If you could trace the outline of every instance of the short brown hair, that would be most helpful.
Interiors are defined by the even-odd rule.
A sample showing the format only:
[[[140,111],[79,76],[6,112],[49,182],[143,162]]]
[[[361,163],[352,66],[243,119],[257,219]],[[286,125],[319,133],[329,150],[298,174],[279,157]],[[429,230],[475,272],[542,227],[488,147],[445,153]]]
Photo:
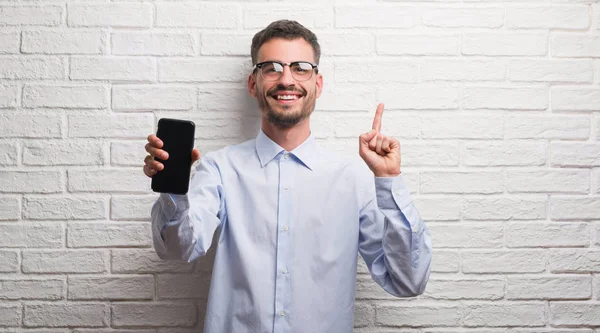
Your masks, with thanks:
[[[251,47],[251,56],[253,65],[257,63],[258,52],[261,46],[268,41],[274,38],[283,38],[288,40],[292,40],[298,38],[302,38],[312,46],[316,64],[318,64],[320,59],[320,47],[316,35],[311,31],[296,21],[288,20],[279,20],[273,22],[253,36]]]

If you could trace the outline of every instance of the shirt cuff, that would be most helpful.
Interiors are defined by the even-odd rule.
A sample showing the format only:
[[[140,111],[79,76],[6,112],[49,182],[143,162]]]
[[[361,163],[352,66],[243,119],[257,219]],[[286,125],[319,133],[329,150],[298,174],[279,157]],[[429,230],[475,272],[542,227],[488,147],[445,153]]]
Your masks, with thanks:
[[[395,177],[375,177],[375,184],[377,199],[377,203],[380,209],[399,209],[402,211],[412,204],[412,200],[409,189],[405,185],[402,175],[399,175]]]
[[[161,206],[161,209],[168,222],[165,223],[163,227],[171,225],[176,224],[181,217],[182,213],[186,211],[189,207],[189,203],[187,195],[179,195],[175,194],[161,193],[159,197],[159,201]]]

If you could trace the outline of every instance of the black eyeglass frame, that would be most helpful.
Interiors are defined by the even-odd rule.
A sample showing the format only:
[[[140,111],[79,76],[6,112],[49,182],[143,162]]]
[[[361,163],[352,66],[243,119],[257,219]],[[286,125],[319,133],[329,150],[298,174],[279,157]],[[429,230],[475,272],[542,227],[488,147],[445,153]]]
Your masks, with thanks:
[[[278,64],[283,67],[288,66],[291,68],[292,66],[293,65],[301,63],[305,64],[309,64],[312,68],[312,73],[310,77],[305,80],[299,80],[295,78],[292,72],[292,78],[293,76],[295,80],[302,82],[310,80],[313,77],[314,73],[318,73],[318,64],[315,64],[308,61],[296,61],[288,63],[286,63],[279,61],[266,61],[258,63],[255,65],[254,72],[255,72],[259,69],[261,69],[265,64],[274,63]],[[267,79],[263,76],[261,71],[260,75],[264,78],[263,79],[270,81],[275,81],[278,79],[274,80],[271,80]],[[283,75],[283,71],[282,71],[280,76],[279,78]]]

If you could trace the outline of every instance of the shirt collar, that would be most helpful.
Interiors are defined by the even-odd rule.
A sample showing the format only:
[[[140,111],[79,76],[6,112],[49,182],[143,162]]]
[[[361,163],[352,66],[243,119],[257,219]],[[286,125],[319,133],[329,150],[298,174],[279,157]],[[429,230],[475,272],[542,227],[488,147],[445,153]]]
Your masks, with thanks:
[[[276,157],[280,153],[285,150],[275,142],[268,137],[261,128],[256,139],[256,150],[262,167],[263,167]],[[316,142],[311,132],[310,136],[300,145],[289,153],[297,158],[307,167],[313,171],[316,163],[315,153],[316,155]]]

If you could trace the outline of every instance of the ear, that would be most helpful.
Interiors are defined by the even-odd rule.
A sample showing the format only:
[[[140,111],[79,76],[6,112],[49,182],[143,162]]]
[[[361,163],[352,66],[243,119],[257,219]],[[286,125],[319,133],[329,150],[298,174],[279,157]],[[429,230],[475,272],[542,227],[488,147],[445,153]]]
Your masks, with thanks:
[[[254,73],[251,73],[248,78],[248,89],[249,93],[252,97],[256,97],[256,81]]]
[[[323,78],[322,74],[318,73],[316,79],[316,97],[319,98],[322,92],[323,86]]]

